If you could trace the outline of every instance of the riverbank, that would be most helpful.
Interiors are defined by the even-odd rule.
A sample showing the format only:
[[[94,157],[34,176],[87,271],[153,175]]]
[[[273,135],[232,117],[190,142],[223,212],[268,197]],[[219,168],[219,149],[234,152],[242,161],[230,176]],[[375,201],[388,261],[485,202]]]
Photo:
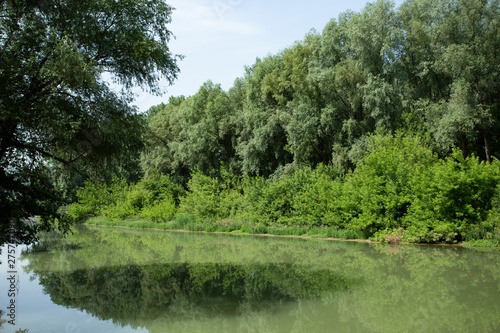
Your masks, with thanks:
[[[220,233],[238,235],[248,235],[270,237],[290,237],[295,238],[368,243],[406,244],[417,245],[450,246],[485,247],[500,247],[500,243],[489,239],[479,239],[462,242],[457,242],[452,244],[439,242],[430,244],[428,243],[412,243],[403,241],[396,235],[389,236],[382,241],[371,239],[361,233],[350,230],[342,230],[325,227],[299,226],[282,226],[278,227],[274,226],[254,225],[239,221],[229,220],[207,221],[200,222],[195,220],[194,216],[186,214],[179,214],[174,221],[159,223],[138,217],[132,217],[120,220],[111,220],[104,217],[93,217],[84,222],[84,225],[93,226],[126,228],[135,229],[144,229],[162,231],[189,232],[214,233]]]
[[[379,147],[366,156],[354,172],[342,171],[332,165],[321,165],[293,170],[268,179],[258,176],[245,176],[221,166],[220,177],[212,177],[195,170],[184,188],[167,175],[155,173],[131,185],[124,179],[116,179],[108,184],[87,182],[77,193],[78,200],[67,208],[69,218],[76,222],[100,215],[111,221],[137,217],[144,220],[134,222],[140,227],[200,231],[240,232],[253,234],[306,235],[313,237],[349,239],[365,239],[390,243],[444,243],[453,244],[463,242],[480,246],[500,246],[500,163],[496,160],[491,164],[479,161],[476,157],[464,157],[456,151],[451,158],[440,160],[414,137],[378,137],[373,140]]]

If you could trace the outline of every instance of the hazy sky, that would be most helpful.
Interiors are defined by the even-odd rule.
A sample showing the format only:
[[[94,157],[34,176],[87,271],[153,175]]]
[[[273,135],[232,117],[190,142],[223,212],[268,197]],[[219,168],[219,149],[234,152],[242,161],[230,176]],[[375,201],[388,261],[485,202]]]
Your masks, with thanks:
[[[170,29],[177,38],[169,43],[171,51],[175,54],[181,54],[186,57],[178,64],[181,71],[177,81],[171,86],[164,85],[168,92],[159,97],[147,94],[138,89],[134,91],[138,94],[135,104],[144,112],[151,106],[168,101],[169,96],[183,95],[188,96],[195,94],[201,85],[208,80],[221,84],[223,89],[228,90],[233,84],[235,79],[244,75],[244,67],[254,64],[256,58],[274,54],[300,40],[312,29],[321,32],[330,19],[337,18],[340,13],[350,10],[357,12],[363,9],[367,1],[362,0],[340,1],[313,0],[307,1],[290,0],[286,2],[255,0],[166,0],[174,9]],[[400,4],[403,0],[396,0],[396,5]]]

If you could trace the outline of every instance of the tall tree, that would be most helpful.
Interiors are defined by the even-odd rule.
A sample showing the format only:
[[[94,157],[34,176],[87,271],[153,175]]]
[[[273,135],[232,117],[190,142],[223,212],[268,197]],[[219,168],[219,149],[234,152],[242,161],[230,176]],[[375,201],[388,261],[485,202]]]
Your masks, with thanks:
[[[236,149],[237,154],[242,161],[242,170],[245,175],[261,175],[270,176],[277,168],[293,161],[293,155],[286,150],[287,140],[285,128],[286,115],[285,110],[287,103],[293,99],[294,91],[285,69],[285,64],[282,53],[274,56],[268,56],[263,59],[257,59],[254,65],[246,69],[244,80],[245,97],[242,111],[238,113],[238,122],[241,128]]]
[[[498,98],[500,91],[499,53],[500,43],[500,2],[496,0],[470,0],[452,1],[442,0],[434,1],[426,0],[410,1],[404,3],[400,10],[406,40],[402,57],[408,82],[414,82],[412,99],[418,101],[422,115],[427,120],[428,128],[439,145],[446,151],[450,151],[451,146],[455,145],[461,148],[464,155],[473,152],[489,160],[492,153],[497,153],[499,138],[498,134],[499,120]]]
[[[140,161],[142,169],[147,177],[155,172],[172,175],[176,182],[186,183],[189,177],[189,167],[175,159],[172,143],[177,142],[181,128],[178,121],[178,113],[180,105],[187,99],[183,96],[176,97],[170,96],[168,104],[161,103],[160,105],[152,107],[148,110],[148,117],[146,141],[146,147],[141,153]]]
[[[50,227],[61,201],[59,195],[50,180],[51,165],[60,164],[86,177],[100,174],[103,168],[113,167],[113,162],[140,148],[143,123],[133,107],[129,106],[130,96],[124,90],[137,84],[155,93],[162,93],[157,81],[164,76],[171,84],[178,73],[177,61],[179,56],[172,55],[167,44],[172,35],[167,26],[171,19],[172,8],[160,0],[140,1],[89,0],[71,1],[47,0],[13,0],[0,2],[0,181],[1,241],[21,241],[37,230]],[[110,89],[103,78],[103,73],[109,73],[114,81],[125,88],[121,94]],[[33,227],[19,221],[39,214],[43,219]],[[66,227],[59,218],[59,227]]]
[[[171,175],[175,181],[186,184],[193,169],[197,169],[207,175],[218,176],[221,164],[235,164],[236,124],[234,106],[228,93],[224,92],[219,85],[208,81],[200,88],[196,94],[186,99],[182,96],[178,98],[171,97],[168,104],[163,106],[151,119],[148,125],[149,132],[147,149],[143,151],[141,158],[141,165],[147,174],[154,170]],[[150,110],[154,114],[154,109]]]
[[[180,131],[178,139],[171,144],[175,158],[178,162],[191,168],[196,168],[208,175],[218,176],[221,163],[229,164],[233,161],[235,154],[234,150],[235,126],[234,113],[227,93],[222,90],[219,84],[207,81],[195,95],[187,99],[178,109],[177,118]]]

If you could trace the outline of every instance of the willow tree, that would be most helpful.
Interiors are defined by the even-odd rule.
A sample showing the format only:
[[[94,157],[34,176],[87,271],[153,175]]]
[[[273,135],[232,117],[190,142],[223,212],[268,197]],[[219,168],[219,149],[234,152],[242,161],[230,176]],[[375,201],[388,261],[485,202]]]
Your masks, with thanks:
[[[140,148],[143,125],[134,108],[130,106],[131,96],[125,91],[133,86],[140,86],[154,93],[162,93],[158,82],[163,77],[171,84],[178,73],[177,60],[181,57],[171,54],[167,44],[172,35],[167,26],[171,19],[172,7],[159,0],[128,0],[124,1],[102,0],[58,1],[15,0],[0,2],[0,181],[1,241],[21,241],[38,229],[51,227],[61,200],[50,179],[53,169],[61,165],[85,177],[98,175],[102,169],[118,165],[115,161],[126,158]],[[42,216],[42,221],[31,227],[18,221],[35,215]],[[123,87],[122,92],[114,92],[106,82],[104,74]],[[59,227],[67,228],[60,222]]]
[[[403,68],[408,82],[413,82],[411,98],[417,101],[417,108],[426,120],[429,130],[439,146],[450,153],[452,146],[459,146],[464,155],[474,153],[491,161],[491,155],[498,155],[500,139],[498,135],[499,123],[499,107],[498,98],[500,90],[499,54],[500,40],[500,2],[496,0],[433,1],[429,0],[406,1],[399,10],[406,39],[402,53]]]

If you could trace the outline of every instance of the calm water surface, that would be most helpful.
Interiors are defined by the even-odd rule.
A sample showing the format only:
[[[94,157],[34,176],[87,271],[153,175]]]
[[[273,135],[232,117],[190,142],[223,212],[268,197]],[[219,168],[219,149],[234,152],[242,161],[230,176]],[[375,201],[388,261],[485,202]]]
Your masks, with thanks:
[[[0,288],[1,332],[13,332],[21,328],[31,332],[335,332],[500,332],[500,249],[470,249],[455,247],[399,246],[251,236],[160,232],[102,228],[83,228],[64,240],[54,234],[46,234],[39,245],[17,248],[15,326],[8,323],[9,286],[6,247],[2,247]]]

